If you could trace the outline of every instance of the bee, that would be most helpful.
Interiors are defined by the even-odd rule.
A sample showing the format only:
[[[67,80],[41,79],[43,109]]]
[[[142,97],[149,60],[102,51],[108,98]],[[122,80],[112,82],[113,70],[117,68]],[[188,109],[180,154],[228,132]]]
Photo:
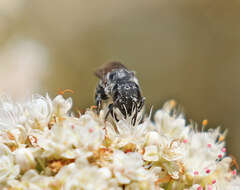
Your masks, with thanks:
[[[114,109],[118,109],[125,118],[130,117],[133,119],[131,121],[134,126],[137,119],[138,113],[142,111],[144,104],[145,98],[141,96],[141,92],[138,81],[133,71],[129,71],[124,65],[119,62],[112,62],[107,64],[101,68],[96,71],[95,74],[100,80],[96,88],[95,99],[97,110],[98,115],[102,108],[103,102],[108,102],[108,110],[105,116],[105,121],[108,117],[110,113],[114,119],[118,121],[117,115],[114,113]]]

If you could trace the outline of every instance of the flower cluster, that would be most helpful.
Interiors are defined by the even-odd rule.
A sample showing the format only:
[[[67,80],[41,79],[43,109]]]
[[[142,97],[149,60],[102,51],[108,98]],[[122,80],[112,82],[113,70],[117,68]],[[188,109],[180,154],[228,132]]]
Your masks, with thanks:
[[[224,140],[226,132],[221,133],[220,129],[200,130],[193,124],[187,124],[183,115],[175,110],[175,102],[169,101],[163,107],[155,113],[153,122],[147,116],[133,127],[128,119],[121,119],[117,122],[113,120],[104,121],[106,110],[102,110],[98,116],[93,109],[87,109],[85,113],[76,116],[71,111],[72,99],[64,99],[62,95],[58,95],[55,99],[51,100],[48,96],[44,97],[35,94],[30,101],[20,104],[15,103],[7,97],[1,97],[0,106],[0,189],[7,190],[74,190],[78,189],[91,190],[97,189],[102,190],[146,190],[240,190],[240,179],[233,164],[234,160],[226,155],[226,150]],[[205,120],[203,126],[207,125]]]

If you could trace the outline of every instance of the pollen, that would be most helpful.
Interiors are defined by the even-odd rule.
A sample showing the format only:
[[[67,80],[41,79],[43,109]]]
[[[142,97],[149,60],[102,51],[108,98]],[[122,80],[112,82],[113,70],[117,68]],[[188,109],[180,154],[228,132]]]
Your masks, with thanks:
[[[27,140],[32,146],[36,146],[37,144],[37,138],[35,136],[31,135],[30,134],[27,138]]]
[[[126,153],[130,152],[134,152],[136,149],[136,145],[132,143],[130,143],[126,144],[123,148],[123,151]]]
[[[97,108],[97,106],[93,105],[89,108],[92,110],[93,110]]]
[[[15,138],[13,134],[9,131],[7,133],[9,139],[11,140],[15,140]]]
[[[61,162],[62,161],[55,161],[49,164],[49,168],[55,173],[59,171],[63,166]]]
[[[161,178],[160,178],[154,183],[157,185],[160,183],[166,183],[170,181],[171,179],[171,178],[168,174],[168,176]]]
[[[207,190],[212,190],[213,189],[212,185],[208,185],[208,186]]]
[[[207,169],[206,172],[208,174],[212,171],[209,169]]]
[[[220,142],[224,141],[225,137],[224,139],[224,136],[220,135],[222,136],[219,136],[218,142]]]
[[[208,120],[206,119],[202,121],[202,124],[204,127],[208,125]]]
[[[196,189],[198,190],[202,190],[202,187],[200,186]]]
[[[89,130],[89,133],[92,133],[94,131],[91,127]]]
[[[223,157],[222,154],[219,154],[218,157],[220,159]]]
[[[237,170],[236,169],[232,171],[232,174],[233,176],[237,175]]]
[[[177,104],[175,100],[170,100],[170,103],[169,101],[171,108],[174,108],[176,105]]]
[[[234,166],[235,166],[237,170],[239,170],[239,166],[236,159],[233,155],[229,155],[232,159],[231,167]]]
[[[194,171],[194,174],[195,176],[200,174],[199,173],[198,171]]]

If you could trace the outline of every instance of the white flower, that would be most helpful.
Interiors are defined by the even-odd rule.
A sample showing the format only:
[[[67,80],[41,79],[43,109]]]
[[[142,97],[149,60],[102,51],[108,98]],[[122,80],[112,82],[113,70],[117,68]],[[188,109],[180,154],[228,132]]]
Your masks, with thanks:
[[[31,148],[18,148],[18,149],[14,151],[15,158],[16,160],[16,164],[20,166],[20,170],[23,171],[23,172],[33,168],[35,168],[36,164],[35,159],[31,151]]]
[[[13,189],[30,190],[51,190],[56,189],[54,178],[52,177],[47,176],[39,175],[36,170],[29,170],[22,176],[21,181],[17,180],[10,180],[8,181],[8,185]]]
[[[147,120],[141,124],[134,126],[133,126],[130,124],[125,120],[120,120],[120,121],[116,123],[116,126],[109,124],[107,127],[107,133],[108,137],[112,140],[113,143],[112,144],[117,148],[122,148],[127,145],[132,143],[137,150],[141,150],[141,149],[144,145],[146,137],[146,133],[149,129],[150,124],[149,120]]]
[[[162,139],[160,146],[160,153],[163,159],[167,160],[168,161],[173,161],[182,160],[184,158],[185,152],[185,147],[183,143],[179,141],[175,140],[173,140],[165,139],[163,136]]]
[[[72,100],[73,99],[69,98],[65,100],[62,95],[59,95],[55,97],[53,101],[53,107],[54,113],[58,116],[63,116],[67,114],[71,108],[72,106]]]
[[[112,179],[111,173],[110,170],[106,169],[99,169],[98,167],[94,166],[89,166],[87,165],[80,167],[74,163],[69,165],[62,168],[59,172],[56,177],[56,181],[60,184],[63,184],[58,188],[69,190],[73,189],[77,189],[92,190],[98,188],[96,189],[103,190],[108,189],[112,190],[116,189],[116,190],[120,189],[117,184],[116,180]]]
[[[132,152],[125,154],[124,152],[120,151],[115,151],[113,155],[113,163],[112,167],[115,175],[120,184],[128,184],[132,181],[130,180],[135,180],[140,181],[145,179],[149,177],[148,174],[148,173],[143,167],[143,162],[142,157],[139,153],[133,152],[135,153],[130,153]]]
[[[160,161],[162,167],[163,166],[168,172],[168,173],[172,178],[177,179],[179,178],[179,174],[182,169],[183,169],[181,164],[184,157],[186,153],[185,152],[185,147],[183,143],[181,141],[177,140],[170,139],[169,137],[161,136],[158,133],[154,132],[149,132],[147,135],[147,139],[146,143],[150,145],[145,147],[145,151],[143,157],[144,160],[153,162]]]
[[[239,176],[235,176],[237,177],[233,178],[229,185],[228,184],[227,190],[239,190],[240,188],[240,177]]]
[[[86,152],[96,150],[102,143],[104,139],[104,131],[94,119],[90,115],[86,114],[79,118],[71,119],[71,118],[53,126],[50,131],[46,131],[45,135],[41,135],[37,136],[39,146],[44,149],[42,156],[45,157],[50,157],[48,156],[54,157],[75,158],[84,151]]]
[[[143,159],[147,161],[158,161],[159,159],[159,155],[157,154],[159,154],[157,146],[151,145],[146,147],[145,148],[145,152],[143,156]]]
[[[24,113],[23,107],[21,104],[17,104],[15,103],[7,96],[2,95],[0,98],[0,126],[5,128],[6,127],[14,127],[18,124],[21,124],[25,122],[26,120],[26,118],[23,113]]]
[[[103,190],[142,190],[146,189],[153,190],[173,189],[196,190],[202,189],[211,190],[237,190],[240,186],[240,180],[235,171],[231,171],[231,165],[232,159],[226,155],[226,150],[224,141],[225,133],[221,134],[219,128],[205,132],[196,130],[192,127],[186,126],[184,117],[175,111],[171,102],[164,105],[164,107],[155,114],[155,123],[146,118],[142,123],[137,122],[134,127],[131,123],[131,116],[126,119],[119,117],[119,121],[105,121],[103,109],[98,116],[95,111],[89,109],[79,117],[75,117],[70,111],[72,104],[72,99],[65,99],[60,95],[53,100],[35,94],[30,101],[22,104],[15,104],[7,97],[0,99],[0,189],[7,190],[11,189],[34,190],[54,190],[58,189],[67,190],[79,189],[90,190],[96,189]]]
[[[170,115],[169,110],[165,109],[161,109],[163,110],[158,110],[155,114],[154,118],[156,123],[156,130],[161,134],[169,138],[175,139],[186,138],[188,133],[189,129],[185,124],[185,120],[182,115],[174,116],[176,115],[172,116]]]
[[[53,109],[53,107],[52,102],[48,96],[48,95],[45,97],[43,97],[37,94],[32,96],[32,100],[26,103],[25,108],[25,112],[29,125],[33,128],[43,129],[44,127],[48,127],[48,124],[52,115]]]
[[[128,185],[127,185],[125,189],[128,190],[146,190],[144,189],[153,190],[165,190],[161,188],[162,187],[156,186],[153,182],[147,181],[142,181],[140,182],[134,182]]]
[[[225,157],[224,159],[217,163],[215,171],[213,171],[212,175],[209,176],[210,179],[215,181],[217,182],[213,185],[215,186],[217,190],[226,190],[229,185],[229,179],[231,179],[232,175],[232,174],[229,170],[229,169],[232,159],[228,157]]]
[[[14,179],[19,173],[19,166],[14,164],[14,156],[7,146],[0,144],[0,183],[6,182],[6,181],[10,179]]]
[[[148,145],[159,145],[161,141],[161,137],[159,133],[155,131],[149,131],[146,135],[145,144]]]
[[[202,190],[202,186],[199,184],[194,184],[193,186],[188,189],[189,190],[197,190],[201,189]]]
[[[216,143],[217,139],[217,137],[221,135],[219,132],[219,129],[215,129],[217,130],[206,132],[191,132],[188,137],[189,143],[186,143],[186,155],[184,161],[184,165],[186,170],[190,175],[194,176],[194,172],[201,176],[209,175],[211,172],[215,170],[217,162],[215,161],[220,158],[224,157],[225,153],[222,150],[224,146],[224,143],[220,142],[221,143]]]

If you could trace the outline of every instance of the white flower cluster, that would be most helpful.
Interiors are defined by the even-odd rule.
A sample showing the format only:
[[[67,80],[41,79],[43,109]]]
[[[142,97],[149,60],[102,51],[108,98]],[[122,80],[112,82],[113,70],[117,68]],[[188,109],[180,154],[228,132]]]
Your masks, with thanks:
[[[6,97],[2,97],[0,103],[0,189],[5,190],[93,190],[147,190],[240,190],[240,179],[234,166],[235,160],[227,156],[224,141],[225,133],[221,133],[219,128],[206,131],[200,131],[192,124],[187,125],[183,115],[176,112],[173,101],[168,102],[159,110],[155,114],[153,123],[149,118],[145,118],[142,122],[132,126],[128,120],[122,119],[118,122],[110,121],[103,121],[106,110],[102,110],[98,116],[93,109],[88,109],[85,113],[77,116],[70,112],[72,105],[72,100],[59,95],[53,100],[35,94],[30,101],[22,104],[16,104]],[[207,125],[205,120],[203,126]]]

